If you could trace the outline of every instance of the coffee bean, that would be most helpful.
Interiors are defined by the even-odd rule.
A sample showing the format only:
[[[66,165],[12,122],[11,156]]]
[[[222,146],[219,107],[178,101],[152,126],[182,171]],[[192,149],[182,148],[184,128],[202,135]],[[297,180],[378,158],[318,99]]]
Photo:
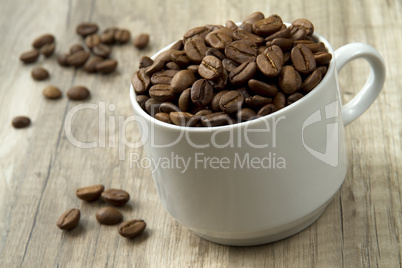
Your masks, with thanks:
[[[228,76],[229,78],[228,72],[224,69],[223,68],[222,75],[218,77],[218,78],[214,80],[210,80],[210,82],[214,89],[219,91],[225,89],[228,83]]]
[[[182,70],[178,72],[177,72],[172,79],[170,85],[172,87],[172,91],[174,94],[178,94],[182,92],[189,87],[194,83],[196,79],[192,71],[187,70]]]
[[[189,110],[191,103],[191,88],[188,88],[181,93],[178,101],[178,105],[181,111],[185,112],[189,111]]]
[[[215,30],[207,35],[205,38],[205,40],[211,47],[222,50],[229,44],[233,41],[231,37],[228,35],[224,33],[219,31],[220,30]]]
[[[205,115],[212,114],[212,111],[210,110],[205,109],[201,110],[194,114],[194,116],[196,116],[200,117]]]
[[[214,56],[220,60],[222,61],[222,60],[226,58],[224,54],[222,52],[215,48],[208,48],[206,54],[206,56]]]
[[[251,90],[260,95],[268,97],[273,97],[277,94],[278,90],[275,85],[266,83],[255,79],[251,79],[248,81],[248,85]]]
[[[225,48],[225,54],[228,59],[230,59],[239,64],[249,61],[254,61],[257,56],[257,45],[254,43],[250,41],[246,40],[239,40],[233,42]]]
[[[260,109],[259,110],[257,114],[258,117],[260,117],[268,115],[275,112],[277,110],[275,105],[271,104],[268,104],[264,106]]]
[[[113,72],[116,68],[118,64],[118,62],[117,61],[113,59],[108,59],[110,60],[105,60],[101,62],[96,65],[96,71],[103,74],[107,74]]]
[[[195,76],[196,74],[197,76],[198,72],[199,65],[189,65],[187,68],[187,70],[191,71]]]
[[[38,37],[33,41],[32,46],[36,49],[40,49],[45,45],[54,43],[55,39],[53,35],[49,34],[45,34]]]
[[[54,53],[55,49],[55,43],[50,43],[52,44],[47,44],[42,47],[41,50],[40,50],[42,54],[46,57],[50,57]]]
[[[308,36],[310,36],[312,35],[314,31],[314,27],[312,23],[309,20],[305,19],[296,19],[296,20],[292,22],[292,25],[297,28],[301,28],[305,29]]]
[[[164,113],[176,112],[180,112],[181,111],[179,107],[176,105],[170,102],[165,102],[160,105],[160,111]]]
[[[179,66],[182,67],[188,66],[191,63],[189,58],[187,56],[185,51],[181,51],[175,50],[170,53],[171,60]]]
[[[291,64],[291,56],[289,52],[288,52],[284,54],[283,59],[283,63],[284,65],[289,64]]]
[[[281,70],[283,63],[283,59],[279,57],[276,53],[272,51],[266,50],[266,53],[261,53],[263,54],[258,55],[256,62],[257,62],[258,68],[264,75],[271,78],[274,77],[278,76]]]
[[[150,98],[148,96],[144,95],[140,95],[136,96],[136,99],[138,103],[144,111],[145,109],[146,111],[145,105],[146,101]]]
[[[298,40],[294,42],[294,44],[295,46],[299,44],[303,44],[304,45],[313,53],[322,52],[326,52],[326,49],[324,43],[322,42],[317,43],[313,41],[309,40]]]
[[[286,99],[285,95],[281,92],[278,92],[274,98],[273,99],[272,104],[277,108],[275,109],[279,110],[285,107],[286,105]]]
[[[266,45],[267,47],[274,46],[274,45],[280,47],[281,50],[284,51],[288,51],[292,49],[294,41],[288,38],[276,38],[271,41],[266,42]]]
[[[272,102],[272,98],[269,98],[258,95],[256,95],[246,98],[245,99],[245,103],[252,108],[256,109],[261,108],[261,107],[271,103]]]
[[[236,30],[238,27],[235,22],[231,21],[233,20],[229,20],[225,23],[225,27],[232,30]]]
[[[204,39],[199,35],[195,35],[187,40],[184,46],[184,49],[186,53],[188,58],[195,63],[200,64],[205,55],[207,48]]]
[[[164,62],[161,60],[155,60],[153,64],[145,69],[145,74],[149,76],[153,76],[151,75],[163,69],[164,65]]]
[[[31,74],[32,78],[35,80],[39,81],[47,79],[49,77],[49,73],[48,72],[45,68],[41,67],[36,67],[32,69]]]
[[[65,53],[60,55],[59,55],[57,60],[60,66],[66,67],[68,66],[67,59],[70,55],[71,54]]]
[[[272,15],[264,19],[260,20],[259,20],[253,23],[253,32],[261,36],[269,36],[269,35],[274,33],[282,28],[283,23],[281,18],[277,15]]]
[[[152,65],[153,64],[153,60],[150,57],[146,56],[142,56],[139,61],[139,68],[146,68]]]
[[[93,73],[96,72],[96,65],[103,61],[104,59],[101,57],[96,56],[92,57],[86,62],[84,66],[84,70],[89,73]]]
[[[137,48],[140,49],[143,49],[148,45],[149,41],[149,34],[143,33],[139,35],[134,39],[133,45]]]
[[[226,113],[222,112],[218,112],[214,113],[202,116],[200,120],[201,124],[206,127],[222,126],[223,125],[231,124],[234,122],[233,121],[230,116]]]
[[[318,66],[316,70],[320,71],[322,75],[323,78],[324,76],[325,75],[327,71],[327,67],[325,66]]]
[[[239,110],[237,114],[237,118],[242,122],[248,121],[256,118],[256,112],[253,110],[249,108],[244,108],[240,110]]]
[[[150,98],[145,102],[145,110],[152,116],[153,116],[161,111],[160,110],[161,102],[154,100],[156,99]]]
[[[303,94],[299,93],[300,92],[296,92],[292,94],[287,98],[287,105],[289,105],[297,101],[303,97]]]
[[[219,92],[215,95],[214,96],[211,102],[211,107],[212,111],[216,112],[220,112],[221,111],[220,108],[219,103],[222,96],[228,92],[230,91],[228,90],[223,90]]]
[[[114,34],[114,37],[115,41],[121,44],[127,43],[130,39],[131,35],[129,31],[125,29],[117,29]]]
[[[62,230],[69,230],[73,229],[78,225],[80,218],[80,210],[78,209],[69,209],[61,215],[56,224]]]
[[[114,225],[119,223],[123,220],[123,216],[119,211],[112,207],[106,207],[99,209],[96,213],[96,218],[100,224],[109,225]]]
[[[202,60],[202,61],[198,69],[199,74],[204,78],[209,80],[213,80],[218,78],[222,74],[223,70],[223,68],[222,63],[220,59],[214,56],[205,56]]]
[[[119,189],[109,189],[103,192],[102,192],[101,196],[104,201],[112,205],[117,206],[121,206],[125,204],[129,201],[130,197],[129,193],[126,192],[126,191]]]
[[[184,41],[187,42],[188,40],[189,39],[198,35],[199,36],[203,39],[205,39],[206,35],[211,31],[205,26],[200,26],[191,29],[186,32],[183,37]]]
[[[54,86],[48,86],[44,88],[43,93],[44,96],[49,99],[57,99],[61,97],[62,95],[62,93],[60,89]]]
[[[258,12],[254,12],[248,15],[243,21],[243,23],[247,23],[252,24],[257,21],[261,20],[265,18],[264,14],[262,12],[256,11]]]
[[[177,41],[171,46],[171,49],[178,50],[182,50],[184,47],[183,39],[182,41],[181,39]]]
[[[236,40],[248,40],[253,42],[258,45],[260,45],[264,42],[264,38],[261,37],[252,33],[242,30],[238,29],[233,32],[233,38]]]
[[[257,70],[257,64],[254,62],[244,62],[239,66],[231,72],[230,71],[229,78],[231,84],[236,85],[240,85],[245,83],[251,79],[255,74]]]
[[[300,74],[291,66],[289,65],[283,67],[279,76],[278,81],[279,86],[284,93],[287,94],[291,94],[293,93],[300,88],[302,81]]]
[[[94,23],[84,22],[80,24],[76,27],[76,32],[83,37],[85,37],[92,34],[96,33],[98,30],[98,25]]]
[[[176,96],[173,94],[171,86],[167,84],[155,84],[157,85],[153,85],[149,90],[149,95],[154,99],[157,101],[162,102],[167,102],[172,101],[176,99]]]
[[[282,49],[278,46],[277,45],[274,45],[267,47],[265,51],[262,53],[268,54],[269,51],[271,51],[275,53],[282,61],[282,65],[283,67],[283,62],[284,62]]]
[[[152,84],[170,84],[172,79],[174,76],[178,71],[176,70],[163,70],[155,73],[151,76],[151,80]]]
[[[167,68],[165,69],[172,70],[177,70],[177,71],[181,69],[179,65],[178,65],[174,62],[170,62],[166,63],[165,67]]]
[[[306,78],[303,82],[300,87],[300,90],[306,93],[310,92],[313,89],[319,84],[322,79],[322,75],[321,71],[317,69]]]
[[[253,23],[242,23],[238,28],[238,29],[248,32],[253,33],[252,24]]]
[[[186,112],[171,112],[169,115],[169,116],[171,120],[175,125],[182,126],[193,126],[198,122],[194,121],[190,121],[193,116],[193,114]]]
[[[318,53],[314,53],[314,58],[316,62],[317,65],[324,65],[329,64],[332,58],[332,54],[331,54],[327,52],[316,52]]]
[[[170,118],[169,115],[169,113],[160,112],[160,113],[155,114],[155,119],[156,119],[169,124],[173,124],[173,123]]]
[[[158,54],[155,59],[154,62],[162,61],[163,66],[165,63],[172,61],[171,56],[172,52],[176,52],[180,50],[172,49],[168,49]]]
[[[141,69],[135,73],[133,75],[131,79],[132,85],[134,89],[134,91],[138,94],[145,94],[150,87],[151,85],[150,77],[149,76],[145,74],[145,69],[141,68],[143,69]]]
[[[132,220],[126,221],[124,222],[119,225],[118,230],[120,235],[126,238],[134,238],[140,235],[145,230],[146,226],[146,223],[144,222],[146,221],[134,219],[136,220]]]
[[[291,33],[291,37],[290,37],[293,41],[302,40],[307,38],[307,33],[306,29],[297,27],[294,27],[293,25],[291,26],[290,27]]]
[[[242,87],[237,89],[236,89],[245,99],[251,97],[251,95],[248,91],[246,87]]]
[[[88,35],[85,39],[85,43],[88,48],[91,49],[100,44],[101,43],[101,39],[99,35],[95,34],[90,34],[92,35]]]
[[[113,44],[115,42],[114,35],[117,30],[117,28],[112,27],[114,28],[109,28],[103,31],[100,37],[101,38],[101,42],[105,44]]]
[[[302,74],[308,74],[315,70],[316,68],[316,64],[313,53],[305,46],[301,44],[299,44],[292,49],[291,54],[292,63],[293,63],[295,69]]]
[[[76,191],[76,196],[80,199],[88,202],[97,200],[98,199],[99,199],[101,195],[104,190],[104,185],[93,185],[91,186],[90,186],[79,188]]]
[[[82,100],[86,99],[90,96],[90,92],[86,87],[82,86],[74,86],[67,91],[67,95],[70,100]]]
[[[37,50],[31,50],[26,52],[25,52],[20,55],[20,60],[24,62],[25,64],[35,62],[38,58],[40,54],[39,53]]]
[[[25,116],[18,116],[14,118],[13,117],[12,124],[14,128],[24,128],[30,125],[31,121],[30,118],[29,118]]]
[[[221,110],[229,114],[233,113],[240,109],[244,101],[244,97],[237,91],[236,90],[232,90],[223,95],[220,99],[219,104]]]
[[[291,37],[291,30],[285,26],[286,27],[272,34],[265,38],[265,41],[268,42],[269,42],[277,38],[287,38],[287,39]]]
[[[92,48],[92,53],[97,56],[104,58],[106,58],[110,55],[111,51],[111,48],[108,46],[103,44],[99,44]]]
[[[74,44],[76,45],[72,45],[69,50],[71,55],[72,54],[73,54],[79,51],[83,51],[85,50],[83,46],[79,44]]]
[[[75,53],[68,56],[66,60],[68,65],[70,66],[79,67],[85,64],[85,63],[88,59],[90,55],[91,54],[85,51],[79,51]]]
[[[225,69],[229,72],[230,72],[237,68],[239,65],[231,60],[226,58],[222,62],[222,64],[224,68]]]
[[[192,101],[196,106],[203,107],[209,104],[211,101],[213,97],[213,88],[209,81],[205,79],[200,79],[195,82],[194,83],[191,89],[191,99]]]

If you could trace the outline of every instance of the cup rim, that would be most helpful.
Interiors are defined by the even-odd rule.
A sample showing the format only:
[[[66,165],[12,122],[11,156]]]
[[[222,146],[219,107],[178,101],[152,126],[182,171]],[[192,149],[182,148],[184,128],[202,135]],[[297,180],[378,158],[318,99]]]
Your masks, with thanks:
[[[136,94],[131,83],[130,84],[130,100],[136,114],[142,117],[151,123],[159,127],[165,128],[174,131],[183,131],[200,133],[204,132],[208,133],[218,131],[231,130],[245,126],[249,127],[252,125],[278,117],[297,108],[309,99],[314,98],[313,95],[319,94],[320,91],[325,90],[323,85],[330,79],[329,74],[335,71],[335,62],[333,49],[329,42],[321,35],[315,32],[314,31],[312,37],[317,40],[324,43],[329,53],[333,54],[325,76],[316,87],[301,99],[275,112],[265,116],[248,121],[242,122],[238,122],[234,124],[219,126],[200,127],[180,126],[163,122],[151,116],[143,110],[136,100]],[[154,59],[161,53],[169,49],[176,41],[157,51],[151,58]],[[288,28],[292,23],[283,22]],[[235,24],[239,25],[240,21]]]

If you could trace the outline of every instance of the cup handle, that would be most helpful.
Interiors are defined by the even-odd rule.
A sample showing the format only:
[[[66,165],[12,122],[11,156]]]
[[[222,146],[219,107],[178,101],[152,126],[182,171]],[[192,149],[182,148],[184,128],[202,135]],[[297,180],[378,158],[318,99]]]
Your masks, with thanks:
[[[376,49],[367,44],[361,43],[351,43],[340,48],[335,51],[336,68],[338,73],[347,63],[355,59],[362,58],[366,60],[370,65],[370,73],[368,79],[363,87],[354,98],[342,107],[342,113],[344,125],[347,125],[356,119],[369,108],[378,96],[382,89],[385,79],[385,67],[383,59]]]

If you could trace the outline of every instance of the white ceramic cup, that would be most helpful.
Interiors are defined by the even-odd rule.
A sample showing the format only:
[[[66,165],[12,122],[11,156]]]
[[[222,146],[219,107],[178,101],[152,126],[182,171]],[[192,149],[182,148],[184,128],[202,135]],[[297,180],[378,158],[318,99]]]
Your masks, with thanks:
[[[328,41],[318,34],[314,34],[315,38],[324,43],[330,53],[334,55],[325,76],[318,86],[300,100],[270,115],[250,121],[227,126],[208,128],[175,126],[154,119],[143,110],[136,101],[135,92],[131,86],[130,93],[131,102],[145,138],[144,148],[148,158],[154,161],[153,171],[153,179],[162,204],[171,215],[183,225],[205,239],[221,244],[238,246],[263,244],[285,238],[299,232],[317,220],[342,184],[346,174],[348,163],[345,147],[344,127],[362,114],[373,102],[381,91],[385,78],[385,67],[382,59],[376,49],[364,43],[354,43],[343,46],[334,52]],[[337,75],[344,65],[357,58],[363,58],[370,64],[371,70],[367,82],[358,94],[346,105],[342,106]],[[169,45],[152,57],[169,48]]]

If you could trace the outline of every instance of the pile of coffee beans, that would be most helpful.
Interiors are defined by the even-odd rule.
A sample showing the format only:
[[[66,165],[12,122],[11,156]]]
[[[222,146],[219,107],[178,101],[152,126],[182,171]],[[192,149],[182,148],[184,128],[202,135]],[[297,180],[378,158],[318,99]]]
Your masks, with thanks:
[[[109,225],[115,225],[121,223],[118,227],[118,231],[120,235],[126,238],[133,238],[138,236],[146,229],[146,222],[141,219],[136,219],[128,220],[123,222],[123,214],[115,208],[108,206],[100,209],[96,212],[95,217],[100,224]],[[121,189],[109,189],[105,191],[104,185],[93,185],[91,186],[84,187],[76,189],[76,196],[80,199],[87,202],[92,202],[97,200],[100,198],[107,203],[113,206],[118,207],[125,205],[130,199],[129,193]],[[61,230],[73,230],[79,223],[81,213],[79,209],[71,208],[62,214],[59,218],[56,224]]]
[[[318,85],[325,74],[332,57],[323,43],[313,39],[314,25],[306,19],[296,19],[288,28],[277,14],[266,17],[260,12],[254,12],[245,19],[240,26],[229,20],[225,25],[206,25],[191,29],[184,34],[183,38],[161,53],[153,60],[148,57],[141,57],[138,69],[132,76],[132,84],[136,94],[137,101],[148,114],[163,122],[182,126],[202,127],[219,126],[252,120],[275,112],[301,99]]]

